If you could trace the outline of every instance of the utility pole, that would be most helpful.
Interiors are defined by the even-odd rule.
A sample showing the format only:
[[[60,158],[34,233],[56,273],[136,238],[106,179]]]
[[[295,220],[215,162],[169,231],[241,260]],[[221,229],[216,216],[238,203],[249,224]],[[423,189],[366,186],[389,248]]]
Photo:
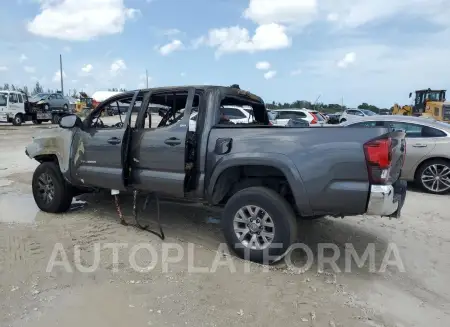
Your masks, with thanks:
[[[62,60],[62,56],[60,53],[60,71],[61,87],[61,91],[64,97],[64,92],[63,79],[63,75]]]
[[[148,71],[146,68],[146,86],[147,90],[149,86],[148,83]]]

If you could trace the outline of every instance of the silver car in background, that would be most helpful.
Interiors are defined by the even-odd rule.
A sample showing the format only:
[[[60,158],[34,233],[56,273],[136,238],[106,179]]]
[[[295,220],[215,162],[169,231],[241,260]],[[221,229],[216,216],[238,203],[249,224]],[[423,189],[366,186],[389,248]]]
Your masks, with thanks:
[[[375,116],[363,117],[349,121],[341,123],[340,126],[349,127],[389,127],[406,132],[406,156],[404,165],[402,171],[402,179],[409,181],[414,181],[427,192],[437,194],[442,194],[450,192],[450,124],[441,122],[431,119],[416,117],[389,115],[388,116],[379,115]]]

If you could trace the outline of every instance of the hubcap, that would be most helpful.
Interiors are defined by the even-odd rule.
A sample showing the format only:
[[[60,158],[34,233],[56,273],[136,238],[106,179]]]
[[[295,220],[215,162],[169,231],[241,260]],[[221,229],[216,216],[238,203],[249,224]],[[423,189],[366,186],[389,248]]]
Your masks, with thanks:
[[[450,169],[448,166],[440,164],[435,164],[427,167],[423,172],[421,178],[423,185],[429,190],[433,192],[439,193],[444,192],[450,189]]]
[[[51,203],[52,202],[54,198],[55,192],[53,181],[51,176],[47,173],[42,173],[38,179],[38,196],[47,204]]]
[[[273,241],[275,234],[275,227],[272,219],[268,213],[258,206],[250,205],[240,208],[234,217],[233,224],[235,233],[240,242],[247,248],[261,250],[267,248]]]

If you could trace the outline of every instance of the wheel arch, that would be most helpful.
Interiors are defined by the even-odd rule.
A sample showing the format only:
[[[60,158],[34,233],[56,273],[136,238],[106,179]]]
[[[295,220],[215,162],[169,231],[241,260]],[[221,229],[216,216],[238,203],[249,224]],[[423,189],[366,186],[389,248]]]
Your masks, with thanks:
[[[292,192],[294,209],[301,214],[311,214],[311,208],[308,196],[301,177],[293,162],[286,156],[282,154],[265,154],[253,153],[251,157],[247,154],[242,154],[238,153],[223,157],[215,165],[210,176],[208,184],[206,188],[206,195],[208,202],[215,204],[219,204],[240,182],[247,181],[248,185],[242,188],[261,185],[257,180],[265,180],[275,178],[285,179],[290,190]],[[250,176],[243,175],[242,171],[247,171],[250,169],[252,172]],[[248,182],[249,179],[253,179],[253,182]]]

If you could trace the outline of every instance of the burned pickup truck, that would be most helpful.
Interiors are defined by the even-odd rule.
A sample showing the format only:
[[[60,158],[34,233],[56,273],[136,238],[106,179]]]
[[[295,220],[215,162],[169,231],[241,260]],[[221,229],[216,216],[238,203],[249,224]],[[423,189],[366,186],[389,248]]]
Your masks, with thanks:
[[[405,134],[401,131],[390,131],[385,128],[290,128],[270,125],[264,102],[261,98],[237,87],[207,86],[185,86],[147,89],[128,92],[115,96],[103,102],[82,122],[76,115],[64,116],[59,124],[63,129],[48,131],[46,135],[37,136],[26,148],[26,154],[41,163],[34,172],[32,188],[35,201],[41,210],[53,213],[64,212],[68,210],[75,195],[97,189],[112,190],[112,195],[120,192],[135,191],[208,204],[222,208],[221,225],[228,244],[239,256],[258,262],[264,262],[282,254],[297,240],[297,220],[330,215],[339,217],[363,214],[380,216],[399,217],[406,193],[405,183],[399,180],[405,153]],[[246,123],[234,123],[220,109],[227,106],[253,107],[254,119]],[[106,117],[102,113],[114,102],[129,103],[128,112],[122,122],[121,116]],[[157,125],[151,123],[159,116],[149,113],[154,105],[170,107]],[[141,109],[135,114],[132,109],[138,105]],[[112,117],[117,117],[118,122],[109,122]]]

